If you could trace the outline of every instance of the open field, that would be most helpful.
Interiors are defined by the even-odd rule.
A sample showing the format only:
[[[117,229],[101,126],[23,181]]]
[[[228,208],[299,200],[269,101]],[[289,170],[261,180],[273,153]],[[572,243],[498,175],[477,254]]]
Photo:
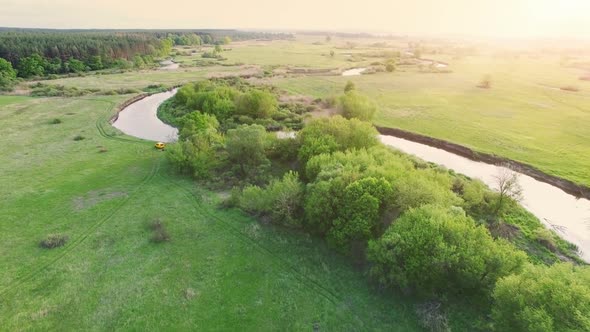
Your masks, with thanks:
[[[361,92],[372,97],[380,109],[374,122],[379,125],[404,129],[465,145],[479,151],[492,153],[530,164],[545,172],[565,178],[581,184],[590,185],[590,144],[590,82],[578,80],[583,70],[559,67],[559,58],[549,57],[537,59],[522,58],[470,57],[459,60],[449,60],[440,55],[441,60],[451,62],[449,69],[454,72],[447,74],[421,73],[414,67],[399,66],[397,72],[351,77],[319,76],[275,78],[270,82],[291,93],[323,97],[339,94],[347,80],[352,80]],[[483,76],[488,74],[492,76],[492,89],[481,89],[476,87]],[[577,87],[579,92],[564,91],[559,89],[569,85]]]
[[[122,136],[105,122],[114,105],[131,96],[103,98],[28,98],[1,97],[0,125],[3,129],[3,152],[0,160],[0,220],[0,253],[0,326],[7,330],[114,330],[118,329],[223,330],[312,330],[315,326],[323,330],[418,330],[412,304],[391,295],[381,296],[366,283],[365,277],[350,266],[347,259],[333,253],[319,239],[260,224],[236,211],[217,210],[218,195],[195,187],[192,181],[175,175],[160,152],[154,150],[151,143]],[[171,241],[164,243],[152,243],[148,224],[158,218],[167,226]],[[66,234],[70,239],[64,247],[48,250],[39,247],[39,241],[52,233]],[[62,120],[61,124],[49,124],[55,118]],[[84,140],[72,140],[79,134]]]

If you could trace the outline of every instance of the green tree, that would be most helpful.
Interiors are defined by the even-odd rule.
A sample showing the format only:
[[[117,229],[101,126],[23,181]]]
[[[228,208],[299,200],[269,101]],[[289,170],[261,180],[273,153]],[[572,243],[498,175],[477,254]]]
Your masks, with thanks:
[[[272,116],[277,111],[278,105],[277,101],[274,95],[267,91],[257,89],[253,89],[239,96],[236,101],[236,113],[242,115],[246,115],[255,119],[268,118]]]
[[[97,56],[92,56],[87,59],[86,62],[87,66],[92,70],[99,70],[104,68],[103,64],[102,59],[100,56],[96,55]]]
[[[299,133],[298,138],[301,143],[301,147],[299,151],[299,159],[305,163],[314,156],[324,153],[328,153],[350,149],[359,149],[372,147],[378,144],[376,129],[371,124],[355,119],[346,119],[340,116],[334,116],[334,117],[318,119],[310,122]]]
[[[360,94],[355,91],[349,91],[339,98],[339,103],[342,113],[344,117],[350,119],[355,118],[359,119],[363,121],[371,121],[373,118],[377,110],[377,106],[370,100],[367,97]]]
[[[393,72],[397,69],[396,68],[395,62],[388,62],[386,65],[386,71],[389,72]]]
[[[214,116],[196,111],[197,112],[192,112],[184,116],[180,119],[181,128],[179,134],[179,140],[186,140],[197,134],[206,133],[209,135],[217,133],[219,127],[219,123],[215,116]]]
[[[18,75],[22,77],[26,78],[34,76],[43,76],[45,72],[45,59],[38,54],[34,54],[28,57],[21,58],[18,66]]]
[[[567,263],[561,263],[549,267],[528,265],[523,273],[508,276],[499,280],[493,294],[494,301],[492,313],[495,331],[516,332],[541,331],[545,332],[558,331],[590,331],[590,269],[586,266],[580,267]]]
[[[222,47],[218,44],[216,46],[215,44],[214,50],[215,54],[216,52],[217,54],[222,52],[223,51]]]
[[[249,186],[244,189],[239,201],[240,207],[248,212],[260,215],[270,215],[273,222],[291,227],[300,227],[302,220],[304,189],[303,185],[295,172],[289,172],[284,175],[282,179],[274,179],[267,187],[263,189],[256,186]]]
[[[219,164],[219,156],[216,154],[222,145],[222,138],[218,131],[219,123],[215,117],[207,114],[203,114],[199,112],[192,112],[182,117],[179,121],[180,125],[179,142],[169,146],[167,155],[169,159],[178,169],[189,173],[194,177],[198,179],[203,179],[209,177],[211,173]]]
[[[426,171],[414,171],[407,174],[396,183],[395,192],[395,204],[402,212],[412,208],[417,208],[426,204],[433,204],[445,207],[449,207],[453,205],[461,205],[461,200],[450,190],[451,184],[449,178],[428,170]]]
[[[257,175],[263,175],[265,169],[270,163],[265,154],[265,149],[267,146],[267,136],[265,128],[259,125],[242,125],[234,129],[228,130],[226,138],[226,148],[228,155],[228,161],[235,166],[236,173],[243,178],[253,178]]]
[[[81,61],[73,58],[70,58],[66,63],[65,65],[66,71],[70,72],[74,72],[76,73],[85,71],[87,68],[85,64]]]
[[[344,89],[344,93],[348,93],[352,91],[356,90],[356,86],[355,86],[354,82],[351,81],[347,81],[347,82]]]
[[[8,61],[0,57],[0,91],[5,90],[11,90],[16,81],[16,77],[17,75],[16,70],[13,69],[12,64]]]
[[[520,271],[527,258],[525,254],[503,240],[494,240],[484,226],[478,226],[462,212],[435,206],[429,205],[409,210],[393,223],[381,238],[370,242],[368,256],[373,265],[371,275],[383,284],[405,289],[411,289],[425,297],[450,295],[472,296],[492,291],[496,281],[500,278]]]
[[[351,249],[353,244],[362,245],[376,233],[385,204],[391,197],[393,191],[390,183],[383,179],[378,179],[370,177],[352,182],[344,190],[344,195],[337,208],[338,216],[333,222],[333,226],[329,232],[329,240],[340,249],[345,252]]]
[[[133,59],[133,63],[135,68],[142,69],[146,67],[146,64],[144,60],[140,55],[135,55]]]
[[[225,44],[226,45],[231,43],[232,41],[232,40],[229,36],[225,36],[223,40],[223,44]]]

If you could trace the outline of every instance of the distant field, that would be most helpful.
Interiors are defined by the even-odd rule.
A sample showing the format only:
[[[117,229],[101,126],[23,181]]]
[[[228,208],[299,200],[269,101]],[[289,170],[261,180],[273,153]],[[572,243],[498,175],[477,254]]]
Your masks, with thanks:
[[[493,153],[533,165],[548,173],[569,179],[590,186],[590,82],[578,80],[583,71],[559,66],[559,58],[530,59],[526,58],[516,59],[481,57],[466,58],[454,61],[438,56],[451,63],[449,68],[454,73],[446,74],[421,73],[414,67],[400,66],[397,72],[353,77],[290,77],[273,79],[272,83],[292,93],[322,97],[340,94],[347,80],[352,80],[360,91],[372,97],[381,109],[374,122],[378,125],[396,127],[447,140],[471,147],[479,151]],[[492,76],[492,89],[482,89],[475,87],[487,73]],[[580,91],[572,92],[559,90],[567,86],[576,86]]]
[[[0,157],[0,254],[0,325],[2,330],[237,330],[275,331],[280,330],[310,330],[357,331],[418,331],[412,303],[372,290],[362,273],[353,269],[347,260],[328,249],[322,240],[278,228],[262,225],[236,211],[217,210],[219,196],[195,186],[190,179],[174,175],[161,152],[154,150],[151,143],[120,135],[104,121],[112,114],[112,107],[126,97],[53,98],[45,99],[0,96],[0,125],[3,137],[3,151]],[[156,219],[163,220],[171,237],[171,242],[157,244],[150,242],[151,232],[147,226]],[[63,233],[70,238],[65,247],[50,250],[39,248],[39,242],[50,233]],[[49,124],[56,118],[61,120],[61,124]],[[79,134],[85,139],[74,141]]]

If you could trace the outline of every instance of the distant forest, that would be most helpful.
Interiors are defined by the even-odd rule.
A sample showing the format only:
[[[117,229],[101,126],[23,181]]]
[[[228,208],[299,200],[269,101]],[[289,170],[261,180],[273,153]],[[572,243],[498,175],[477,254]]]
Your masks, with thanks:
[[[232,30],[60,30],[0,28],[0,57],[9,62],[16,75],[23,78],[38,77],[54,74],[63,74],[110,68],[119,68],[123,69],[140,68],[152,65],[155,58],[168,55],[174,45],[224,44],[234,40],[263,39],[279,39],[290,38],[290,35],[258,32],[248,32]],[[4,62],[5,71],[9,65]]]

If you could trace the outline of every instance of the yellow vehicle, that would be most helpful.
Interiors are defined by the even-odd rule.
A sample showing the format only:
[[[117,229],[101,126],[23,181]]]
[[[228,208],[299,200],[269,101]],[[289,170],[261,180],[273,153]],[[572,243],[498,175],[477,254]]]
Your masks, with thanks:
[[[163,150],[165,147],[165,143],[161,142],[157,142],[155,145],[155,148],[161,150]]]

